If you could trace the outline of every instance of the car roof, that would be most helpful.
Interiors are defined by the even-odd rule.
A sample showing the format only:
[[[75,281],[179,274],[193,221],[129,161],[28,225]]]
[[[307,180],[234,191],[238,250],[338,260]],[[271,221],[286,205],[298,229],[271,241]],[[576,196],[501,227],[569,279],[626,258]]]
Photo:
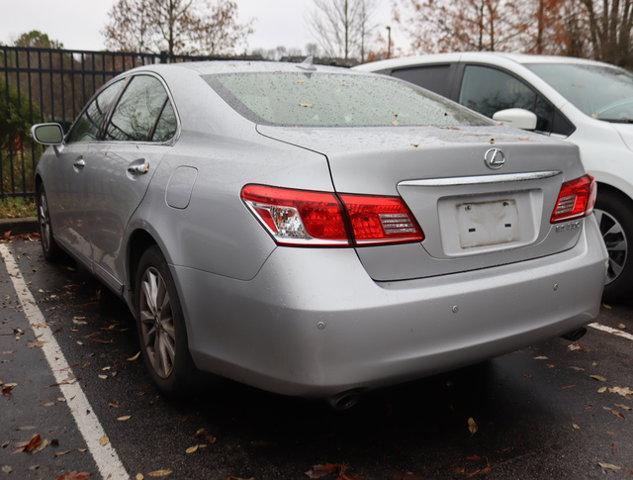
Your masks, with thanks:
[[[142,66],[133,70],[147,70],[159,72],[164,70],[185,69],[190,71],[192,70],[201,75],[228,73],[267,72],[293,72],[302,73],[321,72],[340,73],[359,74],[360,72],[352,70],[348,68],[319,65],[315,64],[302,66],[300,63],[265,61],[235,61],[214,60],[210,61],[183,62],[167,64],[155,64]]]
[[[353,68],[357,70],[372,72],[423,64],[465,61],[478,61],[494,63],[505,60],[521,64],[550,63],[584,64],[603,65],[608,65],[602,62],[572,57],[538,55],[502,52],[456,52],[454,53],[431,54],[392,59],[368,63]]]

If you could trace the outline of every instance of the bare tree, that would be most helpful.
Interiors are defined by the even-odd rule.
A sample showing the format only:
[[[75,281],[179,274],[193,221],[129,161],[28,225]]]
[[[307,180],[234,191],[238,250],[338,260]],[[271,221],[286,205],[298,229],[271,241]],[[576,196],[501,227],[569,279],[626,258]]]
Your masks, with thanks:
[[[594,57],[612,63],[623,66],[633,66],[633,59],[631,45],[633,26],[633,0],[580,0],[587,18],[589,29],[590,39]]]
[[[170,56],[183,53],[220,54],[232,51],[252,33],[251,23],[242,24],[238,23],[238,12],[236,0],[217,0],[212,3],[208,0],[117,0],[109,14],[110,19],[103,32],[108,47],[128,51],[142,50],[167,51]]]
[[[368,39],[374,27],[372,20],[375,4],[375,0],[314,0],[314,8],[307,19],[308,24],[311,29],[316,40],[324,54],[333,57],[338,57],[348,60],[354,57],[364,58]]]
[[[413,49],[419,51],[433,51],[476,50],[481,51],[510,50],[515,49],[527,27],[517,23],[511,4],[511,0],[463,0],[458,2],[451,0],[396,0],[394,8],[394,19],[411,38]]]
[[[317,44],[315,43],[310,42],[305,45],[305,52],[307,56],[311,56],[315,57],[318,56],[319,52],[319,48]]]

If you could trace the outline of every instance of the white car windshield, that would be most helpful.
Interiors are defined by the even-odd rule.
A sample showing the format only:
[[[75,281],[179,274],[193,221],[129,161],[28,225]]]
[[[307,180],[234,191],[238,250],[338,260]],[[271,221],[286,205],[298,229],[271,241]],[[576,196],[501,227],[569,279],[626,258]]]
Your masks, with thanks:
[[[305,127],[358,127],[381,126],[432,126],[445,127],[494,125],[481,116],[426,90],[396,79],[374,75],[361,75],[342,73],[285,72],[252,72],[208,75],[203,77],[236,111],[255,123],[267,125]]]
[[[600,120],[622,123],[633,123],[633,75],[623,69],[613,66],[606,65],[571,63],[567,64],[544,63],[525,65],[549,84],[574,105],[584,113]]]

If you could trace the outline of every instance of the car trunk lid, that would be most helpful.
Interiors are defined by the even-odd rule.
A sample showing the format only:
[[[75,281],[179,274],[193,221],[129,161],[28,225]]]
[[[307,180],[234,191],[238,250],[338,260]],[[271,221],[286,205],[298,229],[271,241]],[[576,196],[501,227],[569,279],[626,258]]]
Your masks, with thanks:
[[[423,243],[357,248],[358,255],[371,277],[380,281],[411,279],[488,267],[549,255],[572,247],[578,241],[580,222],[571,222],[563,228],[550,225],[551,216],[562,182],[581,176],[584,172],[575,146],[541,136],[500,127],[459,127],[447,128],[425,127],[329,128],[287,128],[258,126],[258,131],[263,135],[321,153],[327,157],[336,192],[379,195],[401,195],[425,233]]]

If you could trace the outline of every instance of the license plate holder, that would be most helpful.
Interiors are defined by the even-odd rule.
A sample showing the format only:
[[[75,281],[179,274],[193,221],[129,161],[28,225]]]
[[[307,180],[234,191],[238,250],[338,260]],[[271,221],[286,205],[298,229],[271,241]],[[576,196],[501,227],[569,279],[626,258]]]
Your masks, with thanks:
[[[517,240],[519,235],[518,211],[516,202],[513,198],[493,201],[477,202],[465,202],[457,205],[457,221],[459,233],[459,244],[462,249],[466,249],[504,244],[510,243]]]

